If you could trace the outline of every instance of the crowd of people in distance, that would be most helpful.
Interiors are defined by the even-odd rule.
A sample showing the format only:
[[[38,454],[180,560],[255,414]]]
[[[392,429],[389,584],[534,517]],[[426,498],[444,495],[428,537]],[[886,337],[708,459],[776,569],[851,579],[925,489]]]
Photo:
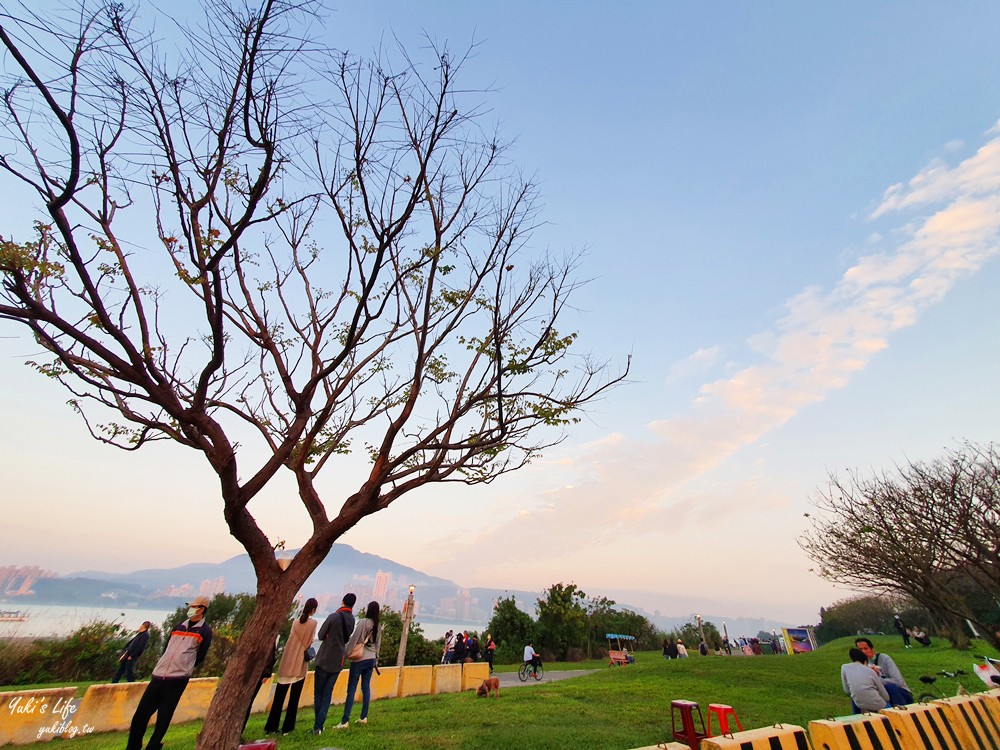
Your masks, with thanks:
[[[488,663],[490,675],[495,672],[493,662],[496,645],[491,633],[487,633],[482,645],[475,634],[470,635],[468,631],[456,633],[450,629],[445,635],[445,640],[441,660],[441,664],[456,664],[476,662],[482,659]]]
[[[775,637],[767,641],[756,638],[749,638],[741,637],[730,642],[723,640],[721,648],[711,649],[705,640],[701,640],[698,647],[699,655],[706,656],[713,652],[718,655],[724,652],[730,655],[735,651],[748,655],[763,655],[762,643],[766,643],[772,654],[785,653],[784,645],[780,638]],[[668,660],[674,659],[687,658],[688,652],[681,638],[668,638],[663,640],[662,647],[663,657]]]

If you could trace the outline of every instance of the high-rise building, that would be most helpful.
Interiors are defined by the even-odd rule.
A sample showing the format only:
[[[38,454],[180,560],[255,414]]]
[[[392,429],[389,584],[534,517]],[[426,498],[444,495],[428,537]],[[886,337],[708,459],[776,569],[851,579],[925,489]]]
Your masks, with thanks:
[[[385,603],[389,584],[392,578],[391,574],[379,570],[376,575],[373,591],[373,600]]]

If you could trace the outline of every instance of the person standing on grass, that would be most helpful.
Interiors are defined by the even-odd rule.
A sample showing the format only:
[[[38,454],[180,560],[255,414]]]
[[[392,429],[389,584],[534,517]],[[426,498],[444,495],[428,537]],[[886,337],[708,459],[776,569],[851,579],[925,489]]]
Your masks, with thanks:
[[[149,639],[149,629],[151,625],[151,621],[146,621],[141,624],[136,634],[128,643],[119,658],[119,665],[110,683],[116,684],[124,676],[127,682],[135,682],[135,664],[147,647]]]
[[[494,674],[494,653],[496,648],[496,644],[491,633],[487,633],[485,645],[485,650],[486,660],[489,666],[489,674]]]
[[[679,658],[679,652],[677,644],[673,638],[664,641],[664,645],[663,654],[666,659],[673,660]]]
[[[355,618],[352,611],[357,599],[355,593],[347,593],[343,598],[341,607],[326,618],[318,633],[321,644],[315,661],[314,680],[314,708],[315,714],[313,735],[322,734],[332,698],[333,689],[344,664],[346,653],[346,645],[355,626]]]
[[[463,664],[467,658],[468,652],[468,646],[464,633],[458,633],[455,635],[454,646],[454,654],[452,659],[452,663]]]
[[[155,730],[146,746],[147,750],[161,750],[163,740],[175,710],[194,670],[203,663],[212,641],[212,631],[204,618],[210,602],[206,597],[200,596],[188,603],[187,619],[176,625],[169,636],[165,650],[154,668],[152,676],[135,710],[130,727],[126,750],[141,750],[145,732],[152,715],[156,713]]]
[[[910,633],[901,618],[899,614],[894,614],[894,627],[900,635],[903,641],[904,648],[911,648],[910,639]]]
[[[914,702],[913,696],[899,669],[889,655],[875,652],[871,639],[864,637],[858,637],[855,645],[865,656],[872,671],[881,678],[893,706],[901,706],[910,704]]]
[[[318,607],[318,601],[314,598],[309,598],[305,603],[300,617],[293,623],[289,637],[286,643],[278,669],[275,690],[270,711],[265,726],[265,734],[277,734],[286,695],[290,692],[287,710],[281,728],[281,733],[287,735],[295,729],[298,705],[308,668],[308,662],[305,653],[312,645],[315,638],[317,623],[312,617]]]
[[[380,608],[377,602],[373,601],[368,604],[365,616],[358,621],[347,645],[348,655],[359,644],[365,644],[361,658],[351,662],[344,710],[341,721],[336,728],[341,729],[348,728],[358,683],[360,679],[363,700],[361,714],[357,724],[368,724],[368,715],[371,696],[370,682],[373,670],[377,670],[377,660],[381,645],[382,631],[379,621]]]
[[[858,648],[851,648],[849,652],[850,662],[843,665],[841,669],[842,685],[845,693],[851,697],[853,713],[870,712],[877,712],[890,706],[890,697],[882,681],[874,671],[869,667],[867,658],[862,650]]]
[[[448,664],[453,663],[455,638],[453,631],[449,630],[445,635],[445,641],[442,659],[442,664]]]

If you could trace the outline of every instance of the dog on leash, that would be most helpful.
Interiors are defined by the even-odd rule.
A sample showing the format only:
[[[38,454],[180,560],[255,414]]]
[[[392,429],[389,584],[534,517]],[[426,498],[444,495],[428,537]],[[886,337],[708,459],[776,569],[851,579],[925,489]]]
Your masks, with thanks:
[[[497,677],[491,677],[484,680],[481,685],[477,688],[476,693],[477,697],[489,697],[492,692],[494,697],[499,697],[500,682]]]

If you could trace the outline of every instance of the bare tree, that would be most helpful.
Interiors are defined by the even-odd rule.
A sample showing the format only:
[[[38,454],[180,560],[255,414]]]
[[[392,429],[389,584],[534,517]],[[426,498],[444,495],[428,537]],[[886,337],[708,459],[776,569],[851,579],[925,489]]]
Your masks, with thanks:
[[[887,473],[866,478],[853,471],[844,480],[832,475],[828,487],[813,498],[817,512],[810,517],[812,529],[800,538],[800,545],[818,565],[822,577],[856,588],[905,592],[952,628],[962,629],[962,621],[969,620],[996,645],[1000,619],[1000,568],[997,563],[1000,550],[1000,456],[993,445],[983,447],[967,442],[940,459],[927,463],[911,463],[891,475]]]
[[[217,476],[228,529],[248,552],[257,576],[257,605],[219,685],[197,747],[233,747],[261,665],[297,591],[345,531],[419,486],[433,482],[486,483],[523,465],[560,439],[581,409],[625,376],[572,351],[576,335],[556,328],[575,286],[574,263],[527,252],[525,244],[537,222],[536,188],[514,170],[498,137],[483,129],[480,96],[456,86],[462,59],[436,48],[430,74],[401,52],[397,68],[384,55],[369,62],[329,51],[303,31],[319,26],[311,3],[263,0],[259,7],[213,4],[202,21],[162,43],[117,3],[80,7],[72,17],[3,12],[5,134],[0,169],[38,196],[45,217],[26,240],[5,232],[0,245],[0,318],[24,325],[51,356],[34,367],[63,384],[94,438],[130,451],[165,438],[202,453]],[[284,571],[248,505],[281,471],[291,472],[313,532]],[[355,490],[329,510],[316,486],[320,473],[329,467],[347,477],[350,454],[365,459]]]

